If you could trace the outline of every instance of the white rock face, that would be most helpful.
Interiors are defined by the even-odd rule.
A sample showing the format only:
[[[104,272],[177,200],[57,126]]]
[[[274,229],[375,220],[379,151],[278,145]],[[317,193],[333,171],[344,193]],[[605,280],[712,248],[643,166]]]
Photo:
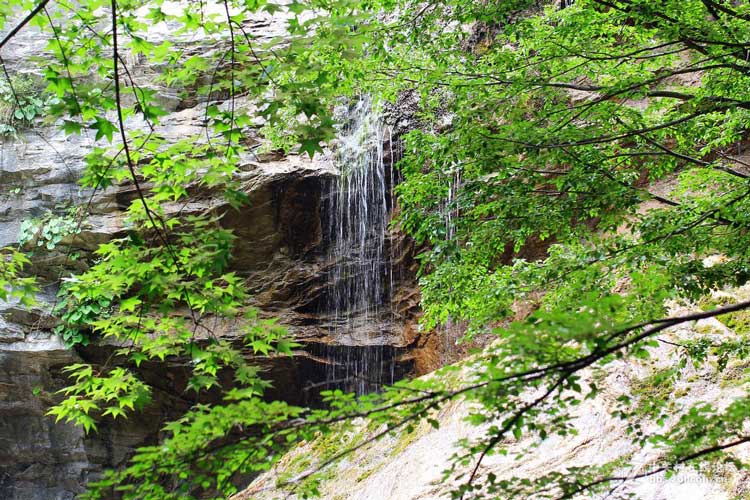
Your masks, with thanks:
[[[563,471],[567,468],[593,466],[620,459],[624,465],[616,474],[624,476],[633,476],[653,471],[663,452],[651,445],[643,447],[634,444],[622,420],[610,416],[618,396],[628,393],[638,402],[638,389],[655,370],[669,366],[677,354],[674,346],[662,342],[652,353],[651,362],[643,364],[615,361],[606,366],[605,372],[586,374],[589,380],[594,377],[601,392],[595,399],[586,401],[574,410],[574,424],[577,434],[564,437],[552,436],[540,442],[527,437],[517,441],[511,438],[500,444],[508,455],[495,454],[485,458],[479,470],[479,477],[492,473],[500,480],[516,477],[534,478],[553,471]],[[323,472],[322,498],[338,500],[426,500],[451,499],[450,491],[459,484],[454,480],[443,481],[443,471],[447,469],[459,439],[481,437],[489,424],[477,427],[465,421],[470,409],[466,403],[455,402],[442,409],[437,418],[441,425],[437,431],[425,423],[420,424],[413,435],[387,436],[354,452],[337,465]],[[730,500],[747,497],[750,489],[747,472],[739,472],[731,466],[718,466],[704,463],[696,468],[682,467],[669,480],[661,473],[617,485],[611,496],[602,498],[617,498],[628,493],[641,500]],[[671,417],[661,428],[655,424],[645,427],[646,432],[662,432],[675,425],[685,409],[699,402],[711,403],[718,408],[725,407],[737,398],[747,397],[747,373],[744,365],[730,366],[720,377],[709,365],[697,370],[688,364],[671,390]],[[315,441],[302,445],[283,458],[275,469],[260,478],[233,500],[289,498],[274,489],[278,481],[301,475],[314,469],[323,453],[321,444]],[[659,338],[676,342],[695,336],[697,332],[711,331],[718,336],[735,335],[715,318],[674,328]],[[342,437],[339,451],[352,446],[375,434],[366,430],[366,422],[361,422],[353,431]],[[731,453],[739,459],[750,459],[750,445],[744,444],[733,449]],[[750,295],[750,287],[731,292],[734,299]],[[685,308],[676,308],[674,314],[690,312]],[[525,457],[518,461],[514,456],[523,451]],[[471,469],[459,467],[455,475]]]

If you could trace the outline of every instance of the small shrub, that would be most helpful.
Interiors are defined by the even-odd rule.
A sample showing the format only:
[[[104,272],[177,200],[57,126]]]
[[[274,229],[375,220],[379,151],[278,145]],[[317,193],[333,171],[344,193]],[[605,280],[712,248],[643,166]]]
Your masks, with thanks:
[[[0,136],[16,136],[19,129],[29,127],[35,119],[45,115],[45,110],[52,102],[53,97],[45,96],[35,85],[32,79],[27,76],[12,77],[10,81],[6,79],[0,79]]]
[[[80,228],[77,219],[77,210],[69,210],[66,214],[61,216],[48,211],[43,217],[24,220],[21,225],[19,231],[18,241],[20,245],[24,245],[35,242],[35,246],[53,250],[66,237],[80,232]]]
[[[53,330],[63,341],[68,348],[78,344],[88,345],[91,339],[90,326],[93,321],[109,316],[112,311],[113,298],[102,296],[95,298],[75,293],[71,288],[71,283],[67,283],[62,286],[57,296],[61,299],[55,307],[53,313],[60,315],[61,323]]]

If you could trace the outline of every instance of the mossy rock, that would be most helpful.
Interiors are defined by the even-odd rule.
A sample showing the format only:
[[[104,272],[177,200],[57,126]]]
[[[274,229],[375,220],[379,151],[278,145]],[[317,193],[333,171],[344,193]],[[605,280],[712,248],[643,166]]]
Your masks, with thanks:
[[[632,414],[641,417],[649,416],[654,417],[665,410],[669,406],[673,405],[674,391],[674,387],[676,372],[670,368],[666,370],[659,370],[640,380],[634,381],[631,387],[631,394],[637,398],[637,403]]]
[[[716,319],[740,336],[750,336],[750,310],[745,310],[737,311],[730,313],[717,316]],[[734,304],[744,299],[740,297],[728,296],[723,295],[719,296],[707,297],[698,302],[698,306],[704,311],[708,311]]]
[[[285,473],[287,473],[291,476],[296,476],[304,472],[312,465],[312,461],[309,455],[305,454],[299,454],[295,456],[285,468]]]
[[[416,427],[410,430],[406,429],[399,434],[397,441],[391,450],[390,455],[391,457],[395,457],[399,455],[403,452],[415,441],[426,434],[432,427],[422,420]]]
[[[747,384],[750,380],[750,360],[746,359],[731,363],[720,373],[720,385],[722,388],[731,387],[737,387]]]

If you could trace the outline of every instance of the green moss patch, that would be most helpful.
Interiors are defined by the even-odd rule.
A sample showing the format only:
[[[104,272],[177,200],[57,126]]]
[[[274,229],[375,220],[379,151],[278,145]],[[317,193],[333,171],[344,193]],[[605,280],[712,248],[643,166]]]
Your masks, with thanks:
[[[750,310],[743,310],[717,316],[716,319],[740,336],[746,336],[750,335]],[[698,306],[704,311],[710,311],[719,308],[729,306],[743,299],[739,297],[722,295],[722,296],[707,297],[698,302]]]

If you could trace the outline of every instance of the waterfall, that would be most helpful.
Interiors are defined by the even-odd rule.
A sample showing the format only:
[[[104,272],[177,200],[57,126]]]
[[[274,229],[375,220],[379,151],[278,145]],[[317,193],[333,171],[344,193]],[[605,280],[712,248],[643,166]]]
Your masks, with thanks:
[[[384,126],[381,115],[373,110],[369,98],[363,98],[339,111],[346,116],[341,122],[335,160],[340,176],[330,184],[326,202],[327,236],[331,266],[329,277],[330,286],[326,302],[330,336],[334,343],[325,350],[328,363],[326,378],[329,387],[355,391],[360,394],[377,390],[382,384],[393,382],[393,320],[391,297],[393,286],[393,267],[387,237],[388,224],[393,210],[392,184],[392,149],[386,151],[383,145],[387,142],[390,149],[390,130]]]

